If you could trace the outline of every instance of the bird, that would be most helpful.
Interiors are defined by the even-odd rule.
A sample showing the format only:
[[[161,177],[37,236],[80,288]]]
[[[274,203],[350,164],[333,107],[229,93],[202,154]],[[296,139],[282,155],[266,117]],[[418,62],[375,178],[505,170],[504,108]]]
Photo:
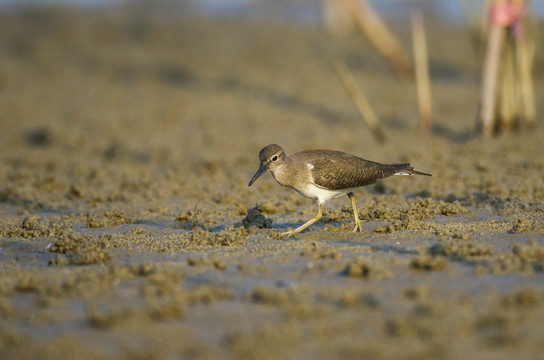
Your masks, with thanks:
[[[259,155],[260,166],[249,182],[249,187],[263,174],[270,171],[276,182],[281,185],[292,189],[304,197],[317,200],[318,204],[318,212],[316,216],[295,229],[281,233],[281,236],[292,237],[316,222],[321,218],[325,202],[343,195],[347,195],[351,202],[355,223],[352,232],[362,232],[361,223],[359,219],[353,191],[357,188],[373,184],[379,180],[395,175],[416,175],[433,176],[430,174],[417,171],[408,163],[384,164],[364,159],[341,151],[331,150],[308,150],[297,152],[287,157],[283,148],[276,144],[270,144],[260,150]]]

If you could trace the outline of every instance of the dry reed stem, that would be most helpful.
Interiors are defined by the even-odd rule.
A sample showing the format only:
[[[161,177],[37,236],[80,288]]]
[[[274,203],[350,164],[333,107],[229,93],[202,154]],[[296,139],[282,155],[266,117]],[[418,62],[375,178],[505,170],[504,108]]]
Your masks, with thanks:
[[[481,110],[478,118],[481,133],[485,136],[491,136],[495,131],[517,129],[522,119],[531,125],[534,123],[535,113],[533,86],[531,75],[531,70],[534,53],[533,40],[528,36],[527,23],[523,18],[526,10],[524,0],[493,0],[487,2],[490,16],[490,21],[487,50],[482,77]]]
[[[337,0],[322,0],[323,23],[327,31],[338,36],[345,36],[352,32],[352,31],[355,26],[353,16],[350,14],[349,9]]]
[[[381,142],[385,142],[386,138],[380,127],[378,119],[370,104],[358,86],[353,76],[343,61],[338,61],[335,65],[336,70],[349,96],[357,108],[366,124],[377,141]]]
[[[519,120],[519,112],[520,114],[519,101],[518,82],[514,71],[515,67],[514,40],[511,33],[507,35],[503,48],[500,70],[500,85],[498,90],[499,94],[498,118],[500,127],[500,130],[511,130],[517,127]]]
[[[419,11],[411,15],[415,65],[416,84],[420,122],[420,126],[423,131],[430,133],[432,128],[432,97],[429,72],[428,57],[425,32],[422,15]]]
[[[480,106],[479,123],[480,130],[483,135],[488,137],[493,135],[495,128],[494,122],[495,118],[495,109],[497,81],[501,51],[503,44],[503,28],[497,24],[492,24],[489,31],[489,37],[482,75],[481,102]]]
[[[535,55],[536,41],[528,39],[528,31],[524,31],[518,42],[517,52],[518,66],[517,70],[520,81],[520,88],[522,107],[522,114],[524,118],[530,126],[534,126],[536,115],[536,109],[534,97],[534,89],[533,80],[531,74]]]
[[[372,7],[367,0],[343,0],[343,3],[355,18],[356,22],[375,48],[387,59],[399,78],[404,79],[410,79],[413,75],[412,65],[408,56],[400,43]]]

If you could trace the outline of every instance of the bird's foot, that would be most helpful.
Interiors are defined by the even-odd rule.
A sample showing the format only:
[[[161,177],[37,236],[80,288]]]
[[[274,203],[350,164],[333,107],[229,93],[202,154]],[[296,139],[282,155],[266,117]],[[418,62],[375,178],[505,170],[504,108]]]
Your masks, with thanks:
[[[352,232],[362,232],[362,228],[360,220],[358,221],[356,221],[355,224],[354,229],[353,227]]]
[[[290,230],[292,231],[288,231],[280,233],[280,236],[285,237],[292,237],[298,233],[299,232],[301,231],[294,230]]]

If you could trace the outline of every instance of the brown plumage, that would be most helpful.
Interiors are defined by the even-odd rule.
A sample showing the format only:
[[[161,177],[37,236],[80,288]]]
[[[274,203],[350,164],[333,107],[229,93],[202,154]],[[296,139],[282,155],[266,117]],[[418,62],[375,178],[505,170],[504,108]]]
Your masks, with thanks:
[[[311,171],[315,184],[333,190],[337,190],[349,188],[353,188],[370,185],[375,183],[379,180],[389,177],[401,171],[411,175],[417,174],[422,175],[430,175],[413,170],[409,163],[395,164],[383,164],[371,161],[339,151],[327,150],[312,150],[295,153],[289,157],[295,161],[300,160],[311,163],[314,167]]]
[[[260,167],[251,180],[249,186],[260,176],[267,171],[270,170],[274,178],[280,185],[290,187],[303,196],[310,198],[317,199],[319,204],[318,216],[292,231],[283,234],[291,236],[301,231],[318,220],[321,216],[323,204],[328,200],[347,194],[352,203],[356,225],[353,231],[361,231],[360,222],[358,218],[352,190],[359,187],[374,184],[379,180],[395,175],[419,175],[432,176],[429,174],[417,171],[408,163],[396,164],[383,164],[371,161],[339,151],[325,150],[311,150],[298,152],[288,157],[279,145],[273,144],[262,149],[259,154]]]

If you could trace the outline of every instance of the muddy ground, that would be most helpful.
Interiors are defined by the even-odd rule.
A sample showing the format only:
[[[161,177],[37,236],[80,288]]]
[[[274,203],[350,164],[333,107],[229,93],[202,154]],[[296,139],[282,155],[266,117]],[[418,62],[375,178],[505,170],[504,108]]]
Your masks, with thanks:
[[[377,359],[536,359],[544,350],[544,210],[543,101],[537,96],[537,127],[487,140],[474,136],[481,57],[466,29],[430,20],[429,44],[434,96],[434,130],[430,137],[419,132],[414,85],[398,81],[364,38],[359,35],[338,39],[306,24],[277,24],[266,22],[159,17],[123,8],[103,13],[82,13],[57,8],[1,14],[0,28],[0,358],[159,359],[185,358],[306,359],[354,358]],[[271,143],[281,144],[287,152],[320,148],[343,150],[379,162],[407,161],[434,177],[394,177],[355,193],[364,232],[350,233],[353,221],[347,196],[327,203],[323,219],[295,238],[283,239],[278,234],[315,216],[317,204],[276,183],[266,174],[249,189],[247,183],[258,167],[258,150]],[[337,78],[332,63],[344,59],[381,117],[388,142],[379,145],[370,135]],[[256,205],[273,228],[242,227],[242,221]],[[538,55],[535,73],[537,95],[543,93],[542,53]],[[407,23],[394,26],[407,48],[411,45]]]

